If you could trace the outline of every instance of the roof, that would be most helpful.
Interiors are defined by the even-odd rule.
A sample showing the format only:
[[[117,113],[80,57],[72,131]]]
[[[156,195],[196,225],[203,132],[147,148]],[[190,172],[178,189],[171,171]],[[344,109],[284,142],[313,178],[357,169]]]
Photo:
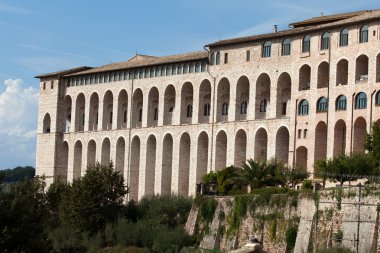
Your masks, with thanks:
[[[65,75],[74,73],[90,69],[93,67],[84,66],[80,66],[82,67],[79,67],[63,70],[49,73],[36,76],[34,77],[37,78],[44,78],[58,76],[63,76]]]
[[[252,36],[241,37],[222,40],[206,45],[208,47],[213,47],[229,45],[244,43],[249,42],[260,41],[268,39],[286,37],[286,36],[302,34],[302,33],[315,31],[337,27],[344,25],[359,23],[371,20],[380,19],[380,10],[374,10],[370,11],[363,11],[350,13],[340,14],[315,18],[310,19],[294,23],[292,29],[283,30],[278,32],[265,34],[261,34]]]
[[[102,72],[119,70],[136,68],[140,67],[144,67],[162,64],[166,64],[182,62],[199,60],[208,58],[208,52],[204,51],[194,52],[183,54],[173,55],[160,57],[143,55],[137,55],[125,62],[121,62],[113,63],[98,67],[89,69],[84,71],[78,72],[72,74],[68,74],[67,76],[82,75],[95,73]]]

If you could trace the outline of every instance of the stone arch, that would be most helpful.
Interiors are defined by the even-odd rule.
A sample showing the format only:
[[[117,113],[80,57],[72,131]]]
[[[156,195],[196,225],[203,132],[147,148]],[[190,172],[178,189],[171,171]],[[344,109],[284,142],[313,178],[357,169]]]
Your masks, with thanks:
[[[101,154],[101,165],[106,166],[108,166],[110,162],[110,148],[111,144],[110,143],[110,139],[106,137],[103,141],[102,145]]]
[[[183,133],[180,139],[179,165],[178,184],[178,194],[182,196],[188,196],[189,190],[189,181],[190,159],[190,151],[191,141],[190,136],[187,132]]]
[[[98,124],[99,106],[99,97],[97,93],[95,92],[91,95],[90,99],[89,118],[89,131],[97,131],[98,129]]]
[[[173,138],[171,134],[167,134],[164,136],[162,150],[162,166],[161,187],[161,195],[171,195],[172,189],[171,187],[172,183],[172,169],[173,163],[172,165],[173,159]]]
[[[284,72],[279,76],[277,84],[277,95],[276,116],[279,117],[283,117],[287,115],[288,115],[289,111],[288,106],[289,108],[291,96],[291,79],[290,75],[286,72]]]
[[[155,179],[156,163],[156,137],[152,134],[148,137],[147,141],[146,152],[146,156],[145,177],[145,196],[153,196],[154,194]]]
[[[206,79],[202,81],[202,82],[199,89],[199,99],[198,118],[198,122],[201,123],[209,123],[211,118],[211,85],[210,80]]]
[[[314,156],[314,162],[318,161],[319,160],[326,160],[327,156],[327,126],[325,122],[324,121],[320,121],[317,125],[315,129]]]
[[[348,83],[348,68],[349,64],[347,60],[346,59],[342,59],[337,63],[336,76],[336,84],[337,86],[342,85],[347,85]]]
[[[259,128],[261,129],[258,129],[255,135],[254,157],[254,159],[257,161],[261,160],[262,161],[266,161],[267,159],[267,152],[268,140],[268,136],[267,131],[263,128]]]
[[[187,82],[183,84],[181,92],[181,111],[180,116],[181,124],[191,124],[192,122],[192,111],[190,115],[187,111],[187,109],[190,104],[191,108],[193,105],[193,86],[191,82]]]
[[[60,157],[59,155],[60,163],[60,167],[57,172],[56,175],[57,173],[58,180],[62,180],[62,182],[67,182],[68,170],[68,164],[69,146],[68,144],[65,140],[62,144],[62,151]]]
[[[84,131],[85,110],[85,97],[83,93],[80,93],[77,97],[76,101],[75,116],[75,130],[76,132],[80,131]]]
[[[359,117],[355,120],[354,124],[353,135],[353,152],[363,152],[365,151],[364,144],[365,146],[366,135],[367,133],[366,128],[367,126],[366,121],[363,117]]]
[[[236,87],[236,95],[235,116],[235,120],[245,120],[247,116],[249,106],[250,99],[249,95],[250,87],[250,83],[247,77],[246,76],[242,76],[238,79]]]
[[[227,151],[227,136],[225,131],[221,130],[220,130],[217,135],[216,137],[215,156],[215,171],[221,170],[225,168],[226,167]]]
[[[318,69],[317,86],[318,90],[320,88],[327,88],[329,84],[329,78],[330,74],[329,73],[329,63],[328,63],[325,61],[323,61],[323,62],[319,64]]]
[[[63,122],[63,131],[66,132],[70,132],[71,123],[72,105],[72,101],[71,96],[67,95],[66,95],[64,101],[64,108],[63,115],[64,113]]]
[[[276,137],[276,144],[275,155],[276,159],[282,162],[287,163],[288,163],[289,157],[289,146],[290,136],[288,128],[284,126],[282,126],[277,130]]]
[[[119,137],[116,143],[116,152],[115,167],[115,171],[121,172],[120,173],[121,177],[122,176],[124,175],[125,159],[125,141],[123,137]]]
[[[197,162],[196,179],[196,183],[201,183],[203,175],[207,174],[208,155],[208,151],[209,139],[208,134],[204,131],[199,134],[197,146]]]
[[[87,153],[87,166],[94,166],[96,163],[96,143],[93,139],[88,142]]]
[[[218,84],[217,95],[217,115],[216,120],[217,122],[228,121],[228,110],[230,103],[230,84],[228,79],[224,77],[220,80]],[[224,105],[225,109],[223,111],[223,107]]]
[[[164,114],[163,124],[166,125],[171,125],[173,120],[173,113],[175,108],[176,102],[176,93],[175,89],[173,85],[168,85],[165,90],[164,97],[164,111],[163,116]]]
[[[46,113],[43,119],[43,133],[50,133],[51,131],[51,118],[49,113]]]
[[[124,90],[121,90],[118,96],[118,106],[117,125],[117,129],[126,129],[128,126],[128,95],[127,91],[123,89]]]
[[[236,166],[241,166],[246,160],[247,140],[247,136],[246,132],[242,129],[241,129],[237,131],[235,138],[235,145],[234,164]]]
[[[103,100],[103,122],[102,129],[105,130],[112,130],[113,112],[113,95],[111,91],[109,89],[105,94]]]
[[[79,139],[75,144],[74,146],[74,150],[73,169],[73,179],[77,179],[81,177],[82,165],[82,143]]]
[[[356,83],[364,82],[368,82],[368,68],[369,60],[368,56],[363,54],[363,55],[358,56],[356,59],[356,64],[355,79]]]
[[[309,90],[310,89],[311,75],[311,68],[309,65],[305,64],[300,68],[299,73],[299,91],[305,90]]]
[[[141,146],[140,139],[138,136],[134,136],[131,143],[131,154],[130,159],[131,157],[130,166],[129,186],[130,190],[129,195],[129,200],[138,200],[139,194],[139,180],[140,160],[140,150]]]
[[[307,169],[308,151],[308,150],[305,146],[301,146],[296,149],[296,168]]]
[[[265,119],[269,115],[270,101],[270,93],[271,81],[269,75],[266,73],[261,73],[256,82],[256,93],[255,114],[255,119]]]
[[[345,154],[346,144],[346,123],[342,120],[338,120],[335,125],[334,130],[334,147],[333,154],[335,157],[338,156]]]
[[[379,53],[376,58],[376,82],[380,82],[380,53]]]
[[[132,127],[141,127],[142,125],[142,120],[143,114],[142,116],[143,108],[143,94],[142,90],[138,88],[134,91],[132,101]]]
[[[157,88],[156,87],[152,87],[149,92],[148,99],[148,108],[147,123],[148,127],[152,127],[157,126],[158,119],[159,103],[159,92]]]

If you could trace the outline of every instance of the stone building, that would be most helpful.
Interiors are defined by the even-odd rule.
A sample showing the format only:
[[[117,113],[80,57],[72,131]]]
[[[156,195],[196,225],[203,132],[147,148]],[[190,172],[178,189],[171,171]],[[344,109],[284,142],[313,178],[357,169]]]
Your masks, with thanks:
[[[123,174],[130,189],[130,198],[139,199],[144,195],[167,194],[194,195],[196,187],[205,173],[232,165],[239,165],[247,159],[269,159],[275,157],[291,165],[313,170],[314,161],[342,154],[362,151],[366,133],[371,131],[371,124],[380,120],[380,10],[372,10],[318,17],[290,24],[288,30],[277,31],[275,26],[273,33],[223,40],[205,46],[205,51],[162,57],[138,55],[125,62],[114,63],[98,67],[83,67],[37,76],[40,80],[40,92],[37,141],[37,174],[47,176],[49,184],[58,177],[70,181],[84,174],[87,166],[98,161],[105,165],[112,159],[116,169]]]

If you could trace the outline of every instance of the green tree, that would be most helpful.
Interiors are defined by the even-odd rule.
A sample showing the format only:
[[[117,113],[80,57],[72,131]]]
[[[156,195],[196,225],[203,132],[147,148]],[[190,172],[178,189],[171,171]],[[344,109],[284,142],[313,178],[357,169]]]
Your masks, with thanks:
[[[374,123],[372,126],[372,129],[371,134],[367,134],[366,139],[365,147],[366,149],[373,157],[378,164],[380,163],[380,127],[378,123]]]
[[[275,160],[265,161],[255,161],[252,159],[248,159],[242,166],[238,168],[236,173],[237,175],[234,179],[235,183],[240,186],[250,186],[252,190],[268,186],[274,186],[284,184],[283,180],[276,174],[280,171],[283,166],[284,165]]]
[[[278,166],[279,171],[277,173],[284,183],[288,186],[290,185],[292,189],[294,189],[296,185],[301,183],[302,182],[310,176],[310,173],[305,170],[306,169],[300,168],[293,168],[289,166]]]
[[[234,187],[234,183],[233,178],[235,178],[237,169],[233,166],[229,166],[220,171],[214,172],[213,171],[203,176],[202,181],[207,184],[210,183],[216,184],[217,187],[217,191],[219,195],[227,195]]]
[[[80,231],[86,231],[93,234],[104,229],[107,222],[114,222],[123,211],[123,200],[127,190],[124,184],[124,180],[120,173],[114,170],[112,163],[108,166],[103,166],[98,163],[94,166],[88,167],[85,176],[74,181],[71,186],[65,194],[59,207],[59,215],[61,224],[70,224],[76,227]]]

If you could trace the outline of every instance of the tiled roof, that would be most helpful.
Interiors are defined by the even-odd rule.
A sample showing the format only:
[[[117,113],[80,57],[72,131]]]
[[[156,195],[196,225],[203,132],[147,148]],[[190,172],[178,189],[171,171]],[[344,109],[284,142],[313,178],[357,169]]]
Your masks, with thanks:
[[[162,64],[166,64],[183,62],[199,60],[208,58],[208,52],[204,51],[196,52],[175,55],[160,57],[151,56],[143,55],[137,55],[125,62],[113,63],[98,67],[87,70],[77,73],[67,75],[67,76],[82,75],[95,73],[102,72],[119,70],[136,68],[141,67],[152,66]]]
[[[53,72],[36,76],[34,77],[37,78],[42,78],[58,76],[62,76],[78,72],[90,69],[93,67],[82,66],[80,67],[79,67],[63,70],[55,72]]]
[[[365,11],[353,13],[341,14],[334,15],[311,19],[299,22],[292,24],[299,24],[304,23],[304,26],[300,25],[296,25],[293,29],[289,29],[273,33],[263,34],[251,36],[228,39],[219,41],[206,45],[208,47],[213,47],[229,45],[244,43],[249,42],[260,41],[268,39],[285,37],[286,36],[302,34],[302,33],[315,31],[332,28],[344,25],[354,24],[377,19],[380,19],[380,10],[374,10],[372,11]],[[331,22],[326,20],[332,20]],[[311,25],[313,23],[316,25]]]

